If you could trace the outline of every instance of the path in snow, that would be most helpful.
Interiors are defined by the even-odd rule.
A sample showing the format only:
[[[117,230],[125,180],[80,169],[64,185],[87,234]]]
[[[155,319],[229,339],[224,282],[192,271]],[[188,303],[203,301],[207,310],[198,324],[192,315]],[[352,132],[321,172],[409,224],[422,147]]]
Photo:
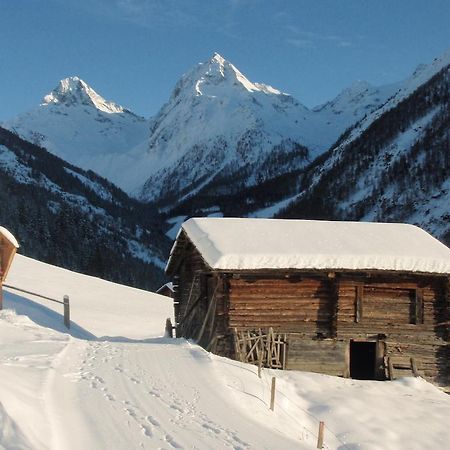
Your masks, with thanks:
[[[183,340],[156,339],[143,342],[82,341],[73,339],[56,369],[51,400],[55,424],[58,417],[65,417],[64,424],[58,425],[53,447],[61,449],[96,449],[101,441],[102,448],[127,449],[133,448],[162,449],[251,449],[273,448],[273,431],[256,423],[236,412],[233,402],[224,397],[223,378],[215,375],[216,367],[209,355],[201,349]],[[296,443],[280,434],[276,448],[292,448]],[[243,426],[243,421],[248,421],[248,426]],[[79,434],[69,430],[80,430]]]

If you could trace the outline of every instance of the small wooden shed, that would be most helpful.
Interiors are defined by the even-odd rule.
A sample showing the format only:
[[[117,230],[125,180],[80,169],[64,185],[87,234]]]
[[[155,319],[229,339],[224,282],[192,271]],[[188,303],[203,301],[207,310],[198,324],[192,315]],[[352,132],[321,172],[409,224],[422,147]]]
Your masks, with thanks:
[[[168,282],[161,286],[156,292],[158,294],[171,298],[173,298],[173,284],[172,282]]]
[[[173,280],[176,336],[196,339],[203,347],[220,355],[270,367],[302,370],[363,379],[390,379],[403,375],[420,375],[442,386],[450,386],[450,302],[449,297],[450,249],[418,227],[402,224],[266,219],[196,218],[183,223],[173,246],[166,270]]]
[[[17,241],[13,235],[4,227],[0,226],[0,310],[3,306],[3,291],[2,287],[3,283],[6,279],[8,272],[15,254],[19,245]]]

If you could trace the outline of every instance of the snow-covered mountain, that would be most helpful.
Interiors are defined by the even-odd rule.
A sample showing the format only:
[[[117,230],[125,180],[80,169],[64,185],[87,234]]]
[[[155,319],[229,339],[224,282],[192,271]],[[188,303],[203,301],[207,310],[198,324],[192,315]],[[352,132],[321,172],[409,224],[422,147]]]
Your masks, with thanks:
[[[382,87],[374,87],[364,82],[356,82],[332,101],[314,109],[324,117],[328,116],[331,123],[338,123],[342,116],[354,111],[354,123],[338,140],[332,149],[321,154],[306,167],[300,168],[290,164],[281,168],[280,173],[255,186],[243,187],[237,192],[212,195],[207,190],[176,205],[170,214],[175,222],[179,217],[210,215],[272,217],[278,213],[283,217],[399,221],[404,221],[419,224],[440,238],[450,242],[450,230],[446,224],[449,220],[450,204],[448,185],[450,176],[448,157],[450,147],[447,141],[449,96],[446,75],[450,61],[450,50],[428,65],[420,65],[411,76],[402,82]],[[411,169],[408,176],[398,165],[400,161],[407,161]],[[370,169],[364,155],[365,151],[372,151]],[[428,176],[428,181],[418,182],[416,172]],[[352,192],[351,196],[340,202],[342,192]],[[371,188],[380,198],[368,195]],[[280,167],[280,163],[275,160],[274,165]],[[398,202],[402,205],[397,208],[393,207]]]
[[[229,191],[232,178],[234,189],[244,186],[251,186],[295,167],[301,168],[332,145],[343,131],[384,102],[391,95],[394,88],[380,89],[359,82],[347,89],[334,100],[313,110],[308,109],[294,98],[266,84],[251,82],[232,64],[216,53],[211,59],[196,66],[181,77],[168,101],[153,119],[147,121],[116,104],[105,100],[77,76],[62,80],[57,88],[44,98],[43,103],[35,109],[6,122],[3,126],[44,147],[66,160],[85,169],[91,169],[104,176],[128,192],[145,200],[165,198],[167,204],[193,195],[203,188],[215,186],[216,191]]]
[[[95,170],[141,200],[157,200],[173,219],[182,216],[209,214],[270,216],[289,206],[289,215],[301,217],[312,205],[299,208],[288,204],[312,198],[321,206],[321,189],[331,193],[352,184],[355,200],[360,195],[364,205],[365,195],[357,192],[359,181],[353,176],[361,170],[360,156],[363,148],[378,147],[380,138],[386,130],[398,130],[383,145],[396,147],[373,156],[373,164],[386,168],[384,159],[401,160],[432,130],[434,142],[445,139],[445,126],[435,132],[434,121],[445,120],[446,95],[434,90],[430,93],[436,101],[436,110],[421,108],[423,115],[410,113],[416,108],[414,94],[450,64],[450,51],[430,64],[419,66],[412,76],[401,82],[377,88],[363,81],[357,81],[331,101],[312,109],[307,108],[291,96],[265,84],[252,82],[233,65],[218,54],[198,65],[181,77],[168,101],[153,119],[146,121],[115,104],[106,101],[76,77],[62,81],[57,89],[47,96],[41,106],[8,122],[7,126],[66,159],[83,167]],[[443,227],[427,227],[427,220],[403,214],[395,216],[378,213],[344,216],[329,209],[328,217],[337,217],[413,221],[443,235]],[[354,154],[344,172],[332,171],[334,179],[323,177],[329,187],[318,181],[341,156]],[[431,196],[438,203],[441,194],[425,191],[422,210],[416,207],[416,214],[428,215],[433,208],[427,198]],[[360,173],[368,187],[377,183],[388,173],[380,169],[377,173],[369,171]],[[410,105],[409,112],[401,111],[400,118],[395,116],[397,108],[405,102]],[[355,201],[348,198],[346,209],[355,208]],[[415,166],[426,158],[427,153],[423,151]],[[445,186],[435,182],[433,186],[446,192]],[[378,123],[384,123],[384,129],[376,129]],[[443,143],[440,152],[445,155],[446,147]],[[369,129],[378,131],[366,134]]]
[[[5,122],[2,126],[17,133],[21,137],[46,149],[52,153],[81,168],[94,171],[119,185],[121,166],[128,164],[126,153],[132,148],[148,138],[148,121],[117,104],[107,101],[82,80],[77,77],[71,77],[60,81],[58,85],[50,94],[46,95],[39,106],[12,119]]]
[[[365,81],[357,80],[350,86],[342,91],[336,98],[322,105],[315,107],[313,111],[320,114],[327,126],[333,126],[342,130],[351,125],[357,122],[365,116],[376,110],[397,92],[402,86],[402,82],[377,87],[372,85]]]
[[[284,217],[312,217],[374,221],[407,222],[419,225],[450,244],[450,51],[429,65],[420,67],[387,103],[369,115],[343,137],[338,145],[310,166],[304,173],[290,204],[281,205],[284,209],[279,214]]]
[[[218,192],[231,191],[237,188],[254,185],[294,167],[303,167],[333,144],[343,131],[370,111],[384,102],[391,94],[392,88],[383,91],[358,85],[348,89],[333,102],[311,111],[291,96],[265,84],[251,82],[232,64],[216,53],[210,60],[195,67],[178,82],[168,102],[151,122],[151,133],[148,145],[149,168],[153,171],[140,194],[142,199],[167,198],[176,201],[195,194],[202,189],[214,190]]]

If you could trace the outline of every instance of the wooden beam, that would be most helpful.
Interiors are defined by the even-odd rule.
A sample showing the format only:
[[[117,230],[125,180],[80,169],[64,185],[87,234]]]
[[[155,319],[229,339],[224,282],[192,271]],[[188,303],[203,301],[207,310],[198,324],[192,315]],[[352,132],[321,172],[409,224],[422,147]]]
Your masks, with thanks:
[[[330,287],[330,294],[333,302],[332,307],[332,314],[330,322],[330,337],[337,337],[338,320],[339,310],[340,305],[339,304],[339,278],[334,276],[330,281],[331,286]]]
[[[324,429],[325,425],[323,421],[320,421],[319,424],[319,430],[318,435],[317,448],[319,449],[323,449],[324,445]]]
[[[346,346],[345,349],[344,357],[345,361],[345,364],[343,372],[343,377],[346,378],[350,378],[350,341],[348,341]]]
[[[415,309],[414,324],[423,324],[424,322],[424,318],[423,297],[423,290],[417,288],[415,291]]]
[[[419,377],[419,375],[417,365],[414,357],[411,357],[410,359],[411,365],[411,369],[414,375],[414,377]]]
[[[214,291],[212,298],[211,298],[209,306],[201,328],[197,336],[197,342],[199,342],[202,337],[210,317],[212,311],[215,311],[216,299],[215,295],[216,291]],[[216,288],[217,290],[217,285]]]
[[[270,406],[270,410],[274,411],[275,401],[276,382],[276,378],[274,377],[272,377],[271,386],[271,393]]]
[[[391,357],[389,357],[387,358],[388,366],[388,376],[389,380],[393,380],[395,379],[394,370],[392,362]]]
[[[364,287],[363,285],[359,285],[357,287],[356,285],[356,290],[355,311],[355,322],[358,323],[362,321],[363,315],[363,295]]]

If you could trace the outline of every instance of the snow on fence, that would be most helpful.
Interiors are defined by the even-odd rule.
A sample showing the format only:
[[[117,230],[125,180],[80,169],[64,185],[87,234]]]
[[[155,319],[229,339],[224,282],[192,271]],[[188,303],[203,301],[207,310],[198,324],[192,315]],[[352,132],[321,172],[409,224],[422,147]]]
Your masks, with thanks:
[[[61,304],[63,305],[64,317],[64,325],[70,330],[70,301],[68,295],[64,295],[63,300],[59,300],[48,297],[31,291],[26,290],[13,286],[7,284],[3,284],[3,287],[9,289],[16,290],[16,291],[28,294],[50,301]]]

